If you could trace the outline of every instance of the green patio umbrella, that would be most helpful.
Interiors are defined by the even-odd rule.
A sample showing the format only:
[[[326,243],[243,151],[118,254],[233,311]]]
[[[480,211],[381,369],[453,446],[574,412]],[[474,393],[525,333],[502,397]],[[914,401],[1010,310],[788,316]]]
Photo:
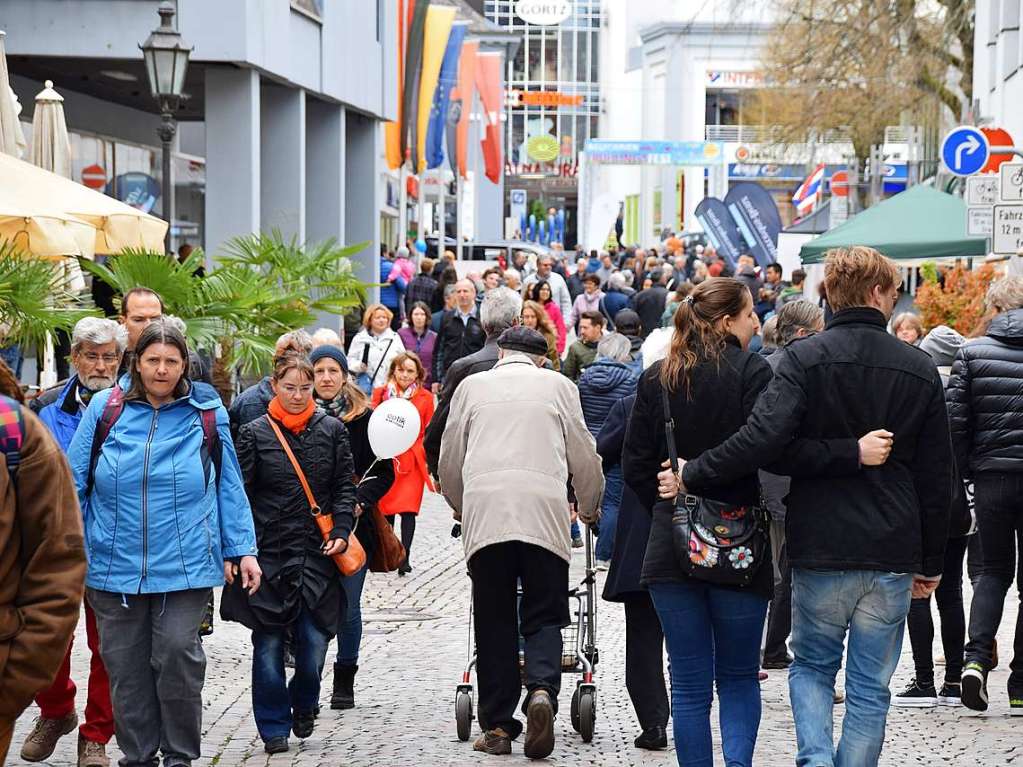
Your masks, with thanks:
[[[961,198],[923,185],[916,185],[860,213],[834,229],[801,246],[800,255],[803,264],[820,263],[828,249],[861,245],[872,247],[894,260],[917,260],[985,256],[987,252],[986,239],[966,235],[966,206]]]

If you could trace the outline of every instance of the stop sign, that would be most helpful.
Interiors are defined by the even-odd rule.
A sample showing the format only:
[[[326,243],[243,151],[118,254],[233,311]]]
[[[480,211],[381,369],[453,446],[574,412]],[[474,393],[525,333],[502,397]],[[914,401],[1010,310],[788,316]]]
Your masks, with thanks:
[[[845,197],[849,195],[848,179],[848,175],[847,171],[838,171],[831,175],[830,182],[831,192],[833,196]]]
[[[87,187],[98,190],[106,187],[107,179],[104,168],[97,164],[93,164],[82,169],[81,174],[82,183]]]
[[[1014,143],[1012,137],[1006,130],[999,128],[993,128],[983,127],[979,129],[987,138],[990,147],[1013,147]],[[1003,163],[1011,161],[1013,156],[1009,154],[1001,154],[991,153],[987,163],[980,171],[981,174],[998,172],[999,166]]]

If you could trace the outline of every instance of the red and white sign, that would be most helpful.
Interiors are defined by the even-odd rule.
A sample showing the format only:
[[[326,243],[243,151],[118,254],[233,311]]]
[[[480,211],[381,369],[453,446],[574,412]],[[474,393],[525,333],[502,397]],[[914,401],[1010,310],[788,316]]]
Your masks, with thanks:
[[[97,164],[93,164],[82,169],[81,174],[81,180],[84,185],[95,190],[103,189],[107,183],[107,177],[104,168]]]
[[[987,137],[989,145],[992,149],[995,147],[1014,147],[1014,142],[1011,136],[1005,129],[998,128],[981,127],[980,131]],[[1011,154],[1001,154],[992,152],[985,166],[981,169],[980,173],[983,174],[997,172],[1001,164],[1012,161],[1013,157]]]
[[[849,183],[847,171],[836,171],[830,178],[830,184],[832,196],[845,197],[849,195]]]

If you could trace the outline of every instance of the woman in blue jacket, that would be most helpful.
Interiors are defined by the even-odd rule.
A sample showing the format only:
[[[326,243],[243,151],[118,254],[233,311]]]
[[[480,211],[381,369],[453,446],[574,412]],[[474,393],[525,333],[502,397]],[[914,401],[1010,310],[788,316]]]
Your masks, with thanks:
[[[187,379],[188,349],[183,335],[167,323],[155,321],[139,337],[130,371],[114,388],[94,395],[70,446],[69,457],[82,509],[89,566],[86,579],[88,600],[96,614],[102,654],[109,675],[118,745],[124,754],[123,765],[150,765],[161,750],[165,765],[188,765],[200,756],[202,692],[206,660],[197,633],[213,588],[240,575],[243,584],[253,593],[261,582],[252,517],[229,431],[227,414],[214,388]]]

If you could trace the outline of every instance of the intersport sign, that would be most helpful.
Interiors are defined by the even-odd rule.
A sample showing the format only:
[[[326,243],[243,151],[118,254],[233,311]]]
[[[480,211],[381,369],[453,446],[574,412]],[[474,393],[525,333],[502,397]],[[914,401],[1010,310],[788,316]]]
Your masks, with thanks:
[[[573,9],[571,0],[518,0],[515,7],[516,15],[528,24],[543,26],[557,25],[569,18],[572,14]]]

